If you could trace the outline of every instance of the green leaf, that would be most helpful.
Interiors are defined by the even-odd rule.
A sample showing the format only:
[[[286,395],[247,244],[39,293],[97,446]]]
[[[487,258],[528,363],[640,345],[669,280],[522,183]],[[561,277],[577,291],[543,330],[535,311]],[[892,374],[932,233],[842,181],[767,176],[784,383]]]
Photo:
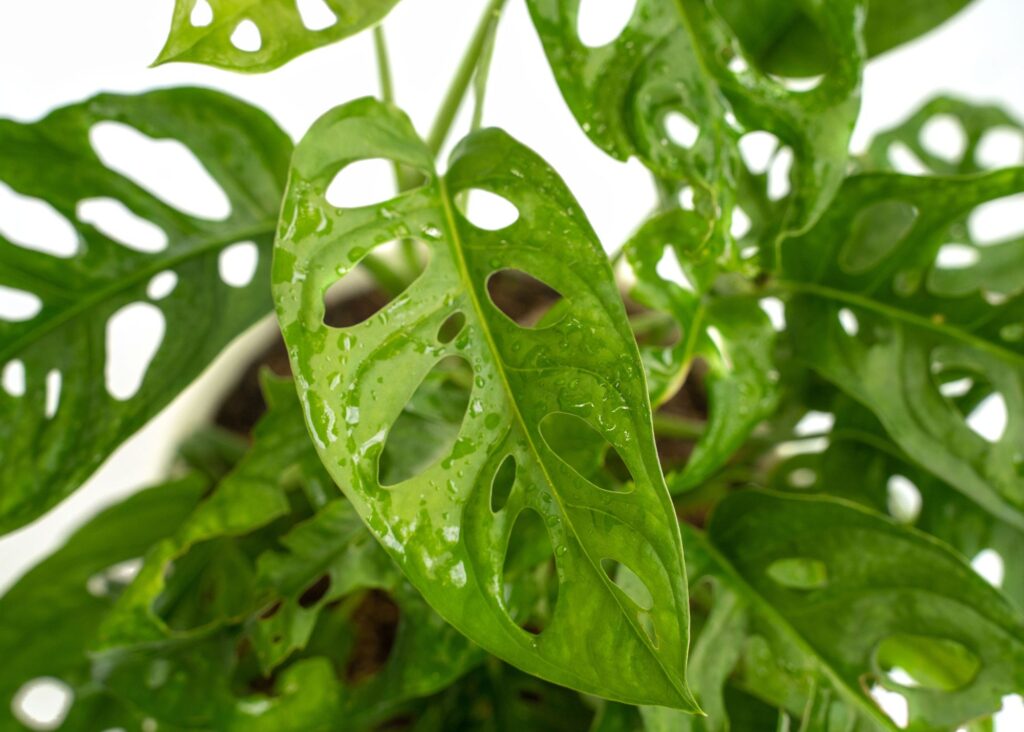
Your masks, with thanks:
[[[709,367],[703,382],[709,398],[709,417],[704,434],[697,443],[683,471],[668,476],[671,493],[679,493],[699,485],[725,463],[746,440],[756,426],[776,409],[778,398],[778,374],[772,362],[776,335],[768,318],[753,298],[719,296],[711,291],[713,270],[702,258],[701,222],[698,215],[690,211],[674,210],[650,219],[625,246],[626,257],[637,279],[631,295],[642,304],[670,315],[681,333],[677,342],[669,346],[641,345],[652,402],[661,405],[676,393],[688,375],[695,357],[703,359]],[[658,268],[665,258],[674,256],[690,285],[690,289],[662,276]]]
[[[285,487],[290,472],[315,462],[289,382],[264,379],[270,409],[254,429],[254,444],[248,453],[172,534],[151,547],[136,578],[104,621],[98,647],[107,649],[200,637],[225,624],[240,621],[259,598],[251,563],[237,554],[237,548],[225,539],[247,535],[290,514],[291,508]],[[200,592],[204,581],[209,583],[209,592]],[[203,571],[212,567],[214,574],[203,577]]]
[[[200,25],[193,24],[194,12],[197,5],[207,0],[176,0],[169,36],[154,65],[170,62],[194,62],[231,70],[254,73],[270,71],[307,52],[351,36],[379,22],[397,4],[398,0],[323,0],[326,6],[334,16],[334,23],[306,23],[295,0],[208,0],[212,12],[210,20]],[[243,23],[255,25],[259,42],[252,51],[244,42],[236,45],[232,37]]]
[[[805,492],[823,492],[857,502],[907,523],[943,541],[967,558],[974,558],[987,549],[996,552],[1008,564],[1024,550],[1024,532],[997,519],[944,482],[910,460],[889,438],[875,417],[863,407],[847,397],[841,397],[835,406],[835,424],[829,435],[829,445],[823,452],[796,456],[778,465],[773,476],[773,485],[781,490]],[[1019,609],[1024,610],[1024,577],[1018,572],[1006,571],[999,589]],[[893,493],[899,482],[918,491],[921,499],[916,516],[912,511],[914,507]]]
[[[23,729],[12,715],[12,702],[18,690],[26,683],[42,677],[56,678],[70,686],[76,697],[61,729],[88,731],[107,728],[94,721],[93,714],[110,723],[123,718],[106,715],[123,713],[125,721],[135,719],[92,685],[90,662],[86,651],[104,615],[108,612],[125,581],[116,569],[144,554],[150,545],[171,533],[197,502],[206,486],[204,479],[193,476],[142,491],[123,502],[102,512],[69,538],[63,547],[34,567],[0,598],[0,650],[6,660],[0,672],[0,725],[5,729]]]
[[[836,50],[831,48],[806,10],[808,3],[791,0],[724,0],[719,3],[722,14],[736,31],[744,46],[768,71],[782,76],[801,77],[813,76],[825,72],[835,60]],[[914,39],[941,24],[968,5],[972,0],[915,0],[896,2],[885,0],[869,0],[863,33],[868,57],[872,57]]]
[[[360,100],[333,110],[316,123],[296,151],[274,261],[274,295],[309,427],[325,465],[373,532],[428,602],[469,638],[524,670],[567,686],[618,699],[694,708],[684,683],[687,611],[681,544],[656,455],[641,365],[607,260],[585,218],[560,179],[538,157],[499,131],[486,129],[461,142],[444,177],[434,173],[430,155],[404,115],[373,100]],[[382,485],[379,464],[390,430],[426,375],[445,358],[472,372],[468,406],[457,437],[446,456],[395,487]],[[373,318],[346,329],[325,326],[323,293],[377,244],[416,235],[428,242],[431,260],[422,276]],[[560,578],[557,605],[549,626],[536,636],[516,625],[503,596],[506,545],[522,512],[545,521]],[[627,492],[605,491],[588,482],[554,451],[542,433],[558,414],[571,415],[616,448],[631,473],[634,486]],[[378,206],[339,210],[326,202],[325,192],[337,173],[353,161],[382,157],[423,171],[424,184]],[[520,270],[546,281],[568,301],[558,322],[531,329],[513,323],[489,300],[487,278],[501,269]],[[457,205],[469,189],[482,189],[513,203],[519,218],[503,229],[489,232],[469,222]],[[623,562],[641,578],[654,602],[648,609],[636,605],[609,579],[601,560]],[[504,459],[515,461],[515,480],[502,510],[492,511],[491,484]],[[442,326],[457,312],[465,321],[452,338]]]
[[[1002,107],[990,105],[979,105],[949,96],[939,96],[930,100],[899,125],[875,135],[859,164],[866,170],[897,170],[905,173],[916,172],[909,170],[899,170],[900,155],[921,166],[922,172],[938,175],[957,175],[977,173],[993,168],[1024,164],[1024,158],[998,159],[999,148],[989,150],[984,147],[992,133],[1024,131],[1024,125]],[[948,149],[940,149],[936,143],[944,141],[942,137],[927,144],[929,125],[946,123],[950,136]],[[957,129],[963,136],[961,150],[955,148]]]
[[[700,0],[639,0],[628,24],[616,39],[595,49],[584,45],[576,28],[581,0],[529,0],[530,11],[556,78],[570,108],[592,141],[618,160],[636,156],[662,178],[692,185],[696,210],[725,231],[729,229],[740,166],[739,138],[748,131],[767,130],[793,151],[792,192],[780,205],[775,231],[800,230],[817,218],[844,176],[847,147],[859,106],[859,89],[863,56],[860,28],[863,5],[859,0],[806,4],[806,10],[837,57],[818,85],[810,91],[791,91],[742,48],[734,32],[711,4]],[[699,130],[695,140],[673,138],[672,119],[680,114]]]
[[[36,315],[20,321],[0,320],[0,368],[24,372],[23,388],[0,393],[0,534],[27,523],[77,489],[122,442],[153,417],[196,377],[233,338],[271,309],[267,288],[271,235],[292,144],[264,113],[220,93],[196,89],[170,89],[133,96],[104,95],[57,111],[31,125],[0,119],[0,180],[17,193],[45,201],[73,226],[78,249],[67,258],[23,246],[0,236],[0,286],[28,293],[40,301]],[[186,145],[225,193],[232,207],[229,216],[219,221],[199,218],[174,208],[148,190],[103,164],[90,144],[90,130],[101,121],[125,124],[156,140],[175,140]],[[112,317],[128,305],[141,304],[165,325],[163,337],[135,393],[112,395],[105,385],[105,372],[117,367],[109,355],[106,332]],[[160,228],[167,237],[166,247],[157,252],[136,251],[80,217],[83,199],[111,199]],[[233,244],[250,241],[258,247],[259,261],[251,281],[243,287],[228,286],[218,274],[218,256]],[[165,272],[177,277],[171,294],[147,292],[149,284]]]
[[[1024,275],[1017,260],[1006,265],[1013,274],[982,283],[973,267],[945,271],[941,262],[943,245],[961,242],[962,248],[989,253],[1020,246],[1021,238],[984,245],[973,240],[966,218],[981,204],[1024,191],[1024,168],[1012,168],[982,176],[931,179],[882,174],[865,174],[848,179],[828,214],[806,236],[786,242],[783,260],[784,286],[798,295],[786,305],[791,344],[797,356],[874,413],[895,442],[915,462],[928,469],[993,514],[1016,528],[1024,528],[1024,459],[1020,447],[1024,440]],[[974,380],[976,396],[1002,400],[1008,416],[1003,434],[985,436],[973,430],[968,419],[973,407],[943,395],[943,384],[962,377]]]
[[[937,541],[840,500],[744,491],[723,500],[713,514],[705,542],[695,530],[687,530],[688,541],[695,546],[692,576],[710,575],[740,601],[747,614],[745,653],[737,668],[735,682],[752,693],[777,702],[799,715],[845,720],[853,729],[897,729],[866,693],[873,682],[907,697],[911,730],[950,729],[1000,709],[1001,697],[1024,683],[1024,623],[1021,616],[958,556]],[[813,587],[793,581],[794,575],[779,568],[800,562],[819,566],[822,571]],[[887,674],[897,666],[913,674],[920,686],[903,686]],[[928,673],[940,673],[955,683],[931,684]],[[957,650],[929,658],[920,652],[943,648]]]

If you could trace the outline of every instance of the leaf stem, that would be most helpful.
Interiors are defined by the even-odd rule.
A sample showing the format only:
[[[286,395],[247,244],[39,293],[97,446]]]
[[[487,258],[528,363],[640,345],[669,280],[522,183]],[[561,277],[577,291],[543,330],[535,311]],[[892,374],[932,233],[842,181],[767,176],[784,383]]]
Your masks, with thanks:
[[[685,440],[696,440],[703,436],[705,429],[705,425],[703,421],[674,414],[662,412],[654,413],[653,419],[655,434],[660,437]]]
[[[488,39],[498,22],[506,0],[490,0],[466,50],[436,117],[427,139],[428,149],[436,156],[446,141],[458,110],[463,100],[488,44]]]
[[[379,24],[373,28],[373,36],[381,99],[388,104],[394,104],[395,98],[392,72],[383,24]],[[391,286],[399,279],[405,279],[407,284],[418,274],[420,266],[413,241],[405,238],[400,245],[400,256],[408,277],[404,278],[392,273]],[[397,161],[392,163],[396,188],[399,193],[409,189],[413,184],[408,174]],[[380,259],[367,265],[371,272],[379,272],[388,266]]]

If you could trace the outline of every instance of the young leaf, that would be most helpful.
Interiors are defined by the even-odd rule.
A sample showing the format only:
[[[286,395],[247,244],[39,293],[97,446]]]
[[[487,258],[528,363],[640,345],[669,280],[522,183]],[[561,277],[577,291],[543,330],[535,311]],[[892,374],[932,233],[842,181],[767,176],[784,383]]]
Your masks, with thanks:
[[[762,420],[773,412],[778,402],[778,374],[772,362],[776,335],[768,318],[753,299],[738,297],[718,297],[709,292],[713,271],[702,257],[701,222],[698,214],[677,209],[652,218],[626,245],[626,257],[637,279],[631,294],[638,302],[670,315],[682,333],[677,343],[669,346],[641,346],[652,402],[658,406],[673,396],[683,383],[696,356],[704,359],[709,368],[705,380],[710,412],[705,433],[698,442],[683,471],[667,476],[673,495],[698,485],[726,462]],[[660,263],[674,256],[691,287],[687,288],[660,273]]]
[[[231,70],[254,73],[270,71],[309,51],[353,35],[379,22],[397,4],[398,0],[318,0],[320,7],[306,11],[294,0],[176,0],[169,36],[154,65],[170,62],[194,62]]]
[[[47,207],[63,226],[72,249],[55,253],[56,240],[25,242],[9,233],[18,220],[0,219],[0,284],[38,302],[35,311],[15,320],[0,315],[0,367],[5,375],[0,397],[0,534],[30,521],[78,488],[116,447],[154,416],[201,372],[230,340],[271,308],[267,285],[271,236],[292,144],[264,113],[220,93],[196,89],[170,89],[134,96],[103,95],[57,111],[31,125],[0,119],[0,181],[39,209]],[[113,123],[136,145],[147,144],[157,156],[171,144],[184,144],[207,172],[231,209],[221,221],[201,218],[171,206],[156,194],[104,163],[89,140]],[[131,308],[146,315],[146,335],[154,340],[151,362],[136,364],[128,385],[111,380],[124,360],[139,356],[116,323]],[[221,255],[237,244],[254,250],[258,258],[248,284],[227,284],[219,273]],[[153,237],[149,251],[139,251],[140,241],[112,232],[126,221]],[[119,218],[93,220],[86,205],[90,200],[121,211]],[[148,180],[161,178],[160,160],[140,157],[129,163],[146,169]]]
[[[800,230],[817,218],[844,176],[847,147],[858,110],[863,48],[860,32],[864,4],[859,0],[847,0],[803,5],[836,58],[819,83],[809,91],[792,91],[755,61],[714,6],[699,0],[638,0],[630,21],[615,39],[594,49],[584,44],[577,27],[581,0],[529,0],[530,12],[564,97],[585,132],[599,147],[620,160],[635,155],[662,178],[692,185],[696,209],[705,219],[729,221],[734,202],[740,156],[739,137],[759,129],[772,133],[793,152],[792,193],[786,196],[776,227],[778,231]],[[680,119],[683,131],[673,132]],[[728,121],[734,114],[736,127]]]
[[[747,615],[746,656],[739,666],[738,684],[753,693],[778,702],[800,716],[807,709],[833,719],[859,720],[866,728],[899,729],[880,710],[867,692],[873,682],[907,697],[911,729],[951,729],[999,709],[1002,694],[1021,685],[1024,656],[1024,624],[1020,615],[958,556],[934,540],[839,500],[744,491],[727,498],[714,510],[705,543],[694,529],[686,532],[695,547],[691,569],[695,579],[707,573],[738,598]],[[887,673],[899,666],[920,684],[912,687],[893,680]]]
[[[824,377],[869,408],[905,453],[999,518],[1018,528],[1024,527],[1024,459],[1020,447],[1024,440],[1024,277],[1019,260],[1006,260],[1003,276],[984,283],[972,266],[946,271],[941,253],[950,243],[987,255],[1021,246],[1018,238],[987,245],[974,241],[966,218],[982,204],[1024,192],[1024,168],[1012,168],[982,176],[932,179],[883,174],[865,174],[848,179],[828,214],[806,236],[786,242],[782,270],[796,296],[787,306],[787,320],[794,352]],[[957,374],[975,378],[981,395],[1003,405],[1006,413],[1001,433],[978,431],[977,421],[941,392],[943,383]]]
[[[681,543],[656,456],[641,365],[609,266],[590,227],[562,181],[538,157],[496,129],[476,133],[458,146],[446,176],[434,173],[430,154],[402,113],[367,98],[334,109],[317,122],[297,149],[281,221],[274,265],[274,297],[310,431],[325,464],[372,531],[430,604],[448,621],[486,649],[535,675],[601,696],[694,709],[684,680],[688,617]],[[438,365],[459,372],[471,387],[461,427],[447,454],[418,474],[392,486],[382,484],[379,463],[393,425],[421,382]],[[431,260],[418,280],[374,317],[343,330],[324,325],[324,292],[378,244],[412,236],[429,241]],[[506,548],[518,518],[542,517],[559,571],[558,601],[549,625],[537,636],[517,626],[504,597]],[[336,208],[327,201],[329,184],[347,165],[366,158],[384,158],[421,170],[423,185],[373,207]],[[557,434],[567,422],[594,431],[618,451],[634,480],[629,492],[604,491],[586,480],[553,448],[543,432]],[[555,321],[524,328],[507,317],[489,297],[488,279],[501,270],[517,270],[544,281],[567,301]],[[638,603],[615,584],[604,567],[609,561],[624,564],[641,579],[649,601]],[[515,464],[510,491],[492,508],[492,483],[508,458]],[[486,195],[503,203],[501,220],[481,220],[473,201]],[[444,327],[457,312],[461,326],[455,334]],[[598,624],[581,622],[581,617],[601,618]],[[459,210],[468,197],[468,217]]]

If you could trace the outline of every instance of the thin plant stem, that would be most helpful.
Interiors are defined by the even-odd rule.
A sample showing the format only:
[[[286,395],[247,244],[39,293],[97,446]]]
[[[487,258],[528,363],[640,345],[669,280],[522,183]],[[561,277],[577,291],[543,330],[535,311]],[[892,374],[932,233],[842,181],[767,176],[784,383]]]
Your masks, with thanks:
[[[436,157],[446,141],[459,108],[462,103],[486,48],[492,27],[497,25],[506,0],[490,0],[474,33],[443,101],[427,139],[428,148]]]
[[[474,77],[474,108],[470,128],[471,132],[481,129],[487,85],[494,51],[498,23],[494,22],[490,26]]]

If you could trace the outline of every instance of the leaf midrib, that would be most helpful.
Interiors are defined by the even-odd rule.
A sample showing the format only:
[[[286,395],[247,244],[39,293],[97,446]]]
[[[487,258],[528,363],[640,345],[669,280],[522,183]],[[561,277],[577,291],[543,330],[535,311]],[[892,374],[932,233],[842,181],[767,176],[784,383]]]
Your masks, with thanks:
[[[59,327],[99,304],[131,289],[158,273],[178,266],[187,261],[199,258],[238,241],[273,234],[276,227],[276,221],[267,221],[243,229],[229,236],[221,236],[176,255],[165,258],[156,258],[125,276],[116,278],[110,285],[98,289],[73,303],[67,308],[35,328],[31,328],[0,351],[0,363],[6,362]]]
[[[1014,363],[1024,368],[1024,357],[996,343],[974,335],[957,327],[942,323],[938,323],[928,318],[888,305],[873,298],[819,284],[789,280],[780,280],[775,284],[784,291],[806,294],[843,303],[875,312],[890,318],[955,339],[1004,361]]]
[[[495,367],[509,402],[513,417],[525,438],[548,485],[549,490],[573,535],[579,537],[579,533],[575,528],[551,477],[528,430],[507,376],[498,348],[486,320],[482,306],[475,290],[470,283],[472,282],[463,252],[463,246],[452,209],[445,179],[439,175],[438,179],[439,196],[447,227],[450,232],[457,266],[460,277],[467,285],[466,290],[487,345],[493,357]],[[649,647],[633,619],[622,604],[621,599],[613,592],[609,592],[628,621],[641,645],[648,650],[672,688],[683,702],[691,699],[684,685],[682,689],[665,665],[660,656]],[[588,552],[584,550],[583,554],[599,578],[603,573]]]
[[[836,689],[854,705],[867,713],[873,720],[892,732],[902,732],[892,720],[880,709],[847,683],[816,650],[762,595],[756,591],[711,542],[706,533],[693,528],[687,533],[699,541],[717,566],[726,576],[731,585],[783,632],[799,650],[813,659],[818,667]]]

